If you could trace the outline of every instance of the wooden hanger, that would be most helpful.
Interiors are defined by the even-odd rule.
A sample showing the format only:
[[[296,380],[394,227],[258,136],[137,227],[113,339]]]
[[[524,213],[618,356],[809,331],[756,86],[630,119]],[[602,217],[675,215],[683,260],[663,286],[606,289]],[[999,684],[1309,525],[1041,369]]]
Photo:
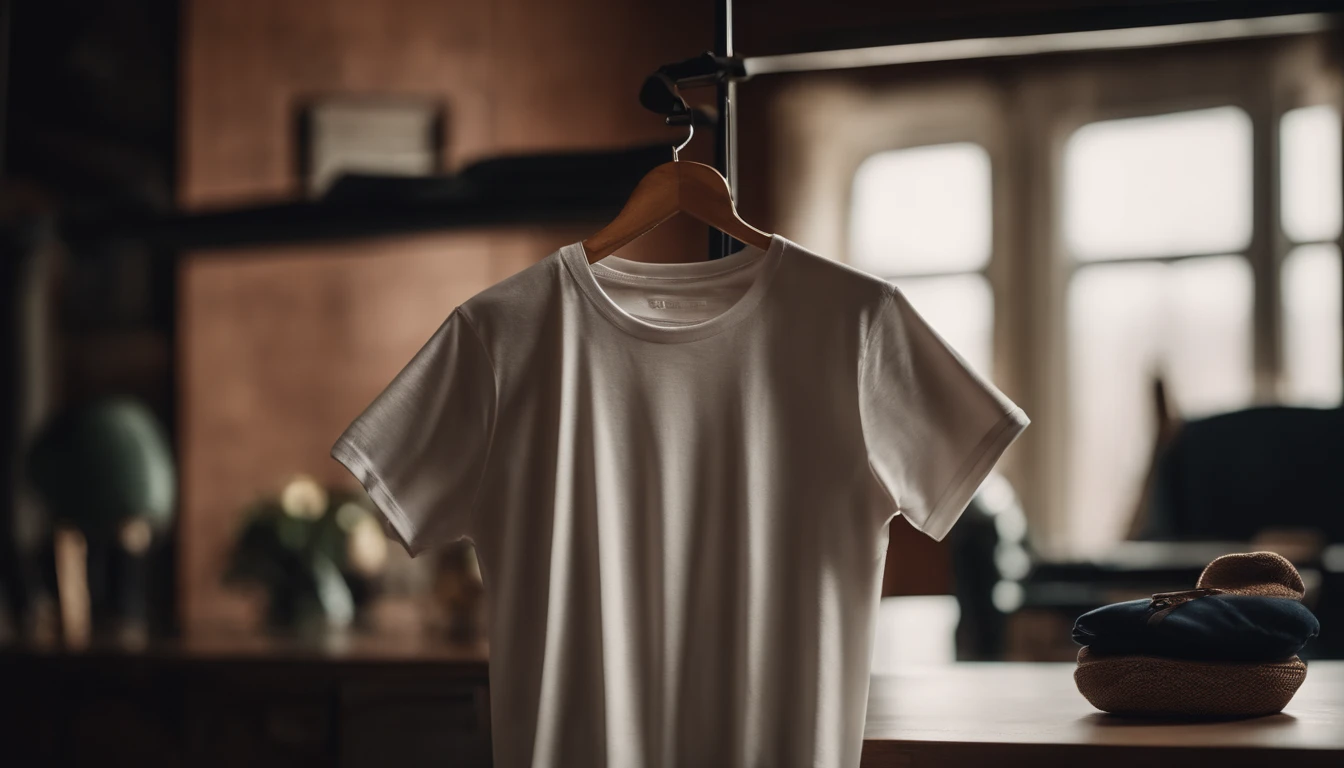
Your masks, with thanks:
[[[688,144],[693,133],[693,126],[687,140],[673,150],[673,161],[657,166],[642,178],[616,218],[582,243],[589,263],[593,263],[613,253],[679,213],[684,213],[762,251],[770,247],[772,236],[746,223],[737,213],[727,180],[713,167],[700,163],[679,160],[679,150]]]

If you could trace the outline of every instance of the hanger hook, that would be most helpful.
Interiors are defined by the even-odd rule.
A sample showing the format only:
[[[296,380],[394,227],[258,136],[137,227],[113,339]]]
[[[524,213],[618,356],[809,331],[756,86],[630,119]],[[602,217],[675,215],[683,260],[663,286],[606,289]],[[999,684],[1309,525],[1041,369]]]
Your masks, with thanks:
[[[687,138],[681,143],[672,148],[673,162],[678,162],[680,150],[684,149],[690,142],[694,135],[694,122],[695,114],[693,109],[675,83],[663,76],[667,84],[670,94],[675,98],[676,102],[671,112],[666,119],[667,124],[679,123],[683,118],[688,128]]]
[[[693,119],[687,124],[688,130],[688,134],[685,140],[679,145],[673,147],[672,152],[674,162],[679,162],[679,151],[684,148],[689,144],[693,137],[694,133],[694,128]]]

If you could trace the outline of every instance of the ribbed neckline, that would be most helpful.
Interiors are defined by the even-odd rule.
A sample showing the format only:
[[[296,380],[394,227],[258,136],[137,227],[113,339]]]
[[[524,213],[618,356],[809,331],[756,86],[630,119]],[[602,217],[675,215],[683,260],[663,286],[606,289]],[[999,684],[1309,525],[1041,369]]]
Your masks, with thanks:
[[[770,246],[764,251],[750,247],[722,259],[682,263],[645,263],[609,256],[590,266],[582,241],[560,248],[560,257],[573,279],[600,313],[621,330],[644,340],[666,343],[695,341],[714,335],[736,324],[752,313],[765,295],[788,242],[780,235],[772,235]],[[695,323],[665,326],[647,321],[630,314],[611,299],[601,287],[595,274],[630,284],[640,284],[654,287],[661,282],[692,282],[724,275],[750,266],[760,261],[759,271],[745,293],[725,311],[709,319]]]

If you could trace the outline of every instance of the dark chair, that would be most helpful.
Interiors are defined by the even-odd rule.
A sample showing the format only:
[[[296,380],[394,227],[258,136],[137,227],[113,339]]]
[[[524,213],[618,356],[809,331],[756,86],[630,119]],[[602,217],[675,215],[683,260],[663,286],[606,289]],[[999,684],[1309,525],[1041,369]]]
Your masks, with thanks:
[[[1261,407],[1185,422],[1157,455],[1146,518],[1136,538],[1152,540],[1253,540],[1267,528],[1301,528],[1318,532],[1327,543],[1344,542],[1344,409],[1316,409],[1281,407]]]

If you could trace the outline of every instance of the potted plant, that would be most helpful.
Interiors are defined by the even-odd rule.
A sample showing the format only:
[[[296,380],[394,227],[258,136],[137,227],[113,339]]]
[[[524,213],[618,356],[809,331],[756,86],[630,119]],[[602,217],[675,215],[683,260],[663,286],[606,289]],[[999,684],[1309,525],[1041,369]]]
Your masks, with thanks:
[[[359,620],[361,610],[376,593],[378,578],[385,568],[388,554],[387,538],[366,494],[325,488],[311,477],[297,476],[287,483],[278,496],[257,501],[246,510],[243,525],[232,550],[225,576],[226,583],[260,585],[267,593],[266,623],[271,629],[304,632],[348,627]]]

